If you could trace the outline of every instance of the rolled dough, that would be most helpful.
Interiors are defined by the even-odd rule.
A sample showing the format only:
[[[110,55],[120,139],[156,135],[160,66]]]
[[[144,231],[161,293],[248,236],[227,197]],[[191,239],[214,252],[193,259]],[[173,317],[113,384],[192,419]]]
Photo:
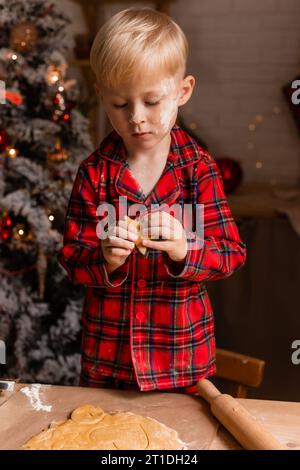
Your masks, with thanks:
[[[102,408],[89,405],[83,405],[72,412],[70,419],[50,424],[49,429],[42,432],[25,443],[22,448],[29,450],[110,450],[143,450],[147,449],[158,450],[178,450],[186,448],[184,443],[179,439],[176,431],[151,418],[145,417],[128,412],[120,412],[109,414],[105,413]]]

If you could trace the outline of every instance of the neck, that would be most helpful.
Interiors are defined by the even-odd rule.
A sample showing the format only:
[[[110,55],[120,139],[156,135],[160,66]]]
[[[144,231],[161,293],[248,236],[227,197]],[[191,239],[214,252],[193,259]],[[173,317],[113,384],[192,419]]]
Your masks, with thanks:
[[[127,160],[133,162],[139,160],[143,160],[149,162],[153,162],[156,160],[161,160],[163,156],[168,156],[170,148],[171,140],[171,136],[169,132],[154,148],[141,150],[140,149],[132,148],[126,144],[125,144],[127,152]]]

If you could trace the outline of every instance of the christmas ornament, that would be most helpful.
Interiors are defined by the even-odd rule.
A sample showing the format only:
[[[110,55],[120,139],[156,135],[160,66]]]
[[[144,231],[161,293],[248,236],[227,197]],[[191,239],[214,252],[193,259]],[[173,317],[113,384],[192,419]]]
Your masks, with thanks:
[[[65,91],[63,87],[62,87],[61,91],[58,91],[55,95],[53,102],[54,108],[52,114],[52,119],[54,122],[58,122],[62,120],[66,122],[69,121],[71,116],[70,113],[75,104],[73,101],[69,101],[67,100]]]
[[[17,51],[22,52],[27,52],[33,49],[37,45],[38,34],[36,26],[32,23],[28,22],[24,22],[14,26],[11,30],[10,39],[10,43],[12,48]]]
[[[1,219],[0,220],[0,239],[4,241],[8,241],[10,238],[12,234],[12,220],[9,215],[7,211],[4,211]]]
[[[8,147],[10,143],[10,139],[6,130],[7,129],[2,128],[0,131],[0,153],[4,151]]]
[[[65,93],[63,91],[61,92],[57,92],[54,98],[53,102],[54,108],[52,118],[54,121],[58,121],[62,116],[66,109],[65,97]]]
[[[300,93],[299,89],[300,85],[300,76],[298,76],[288,84],[284,86],[282,90],[285,97],[288,103],[291,112],[294,119],[296,123],[299,134],[300,134]]]
[[[66,150],[64,150],[59,139],[58,139],[55,145],[55,151],[49,154],[48,155],[48,160],[52,162],[59,163],[68,160],[69,156]]]
[[[227,195],[235,191],[241,183],[243,178],[243,174],[242,169],[238,161],[228,157],[216,158],[216,162],[223,178],[224,190]]]
[[[10,90],[6,90],[5,95],[6,100],[7,100],[14,104],[18,106],[22,104],[23,102],[23,96],[20,94],[16,92],[14,92]]]

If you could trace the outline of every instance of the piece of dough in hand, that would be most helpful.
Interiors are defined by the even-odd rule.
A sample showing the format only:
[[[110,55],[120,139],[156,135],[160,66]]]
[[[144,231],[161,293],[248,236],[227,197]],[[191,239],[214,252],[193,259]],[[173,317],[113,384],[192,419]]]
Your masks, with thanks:
[[[138,238],[135,242],[135,244],[139,251],[144,255],[146,254],[147,248],[141,244],[143,239],[148,239],[148,237],[145,237],[141,235],[140,224],[141,223],[136,220],[134,220],[127,216],[125,216],[125,221],[129,224],[134,225],[132,226],[136,227]]]

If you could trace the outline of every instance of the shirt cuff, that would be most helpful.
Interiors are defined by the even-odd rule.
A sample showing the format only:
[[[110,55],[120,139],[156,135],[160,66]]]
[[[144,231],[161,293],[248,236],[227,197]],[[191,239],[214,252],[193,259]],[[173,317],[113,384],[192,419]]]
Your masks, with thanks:
[[[179,277],[184,273],[186,265],[186,261],[187,257],[180,261],[175,261],[170,258],[166,252],[164,252],[163,255],[165,263],[164,264],[168,274],[172,277]]]
[[[204,269],[201,264],[203,259],[205,250],[204,242],[192,236],[188,240],[188,245],[187,252],[185,258],[181,261],[177,262],[170,259],[165,251],[163,255],[165,260],[165,267],[169,276],[174,278],[178,278],[193,279],[197,274],[199,269]]]
[[[124,264],[120,266],[116,269],[113,271],[109,273],[107,269],[107,264],[109,264],[105,261],[102,265],[104,274],[104,280],[106,285],[110,287],[117,287],[123,284],[127,278],[129,273],[129,269],[130,263],[129,259],[127,258]]]

